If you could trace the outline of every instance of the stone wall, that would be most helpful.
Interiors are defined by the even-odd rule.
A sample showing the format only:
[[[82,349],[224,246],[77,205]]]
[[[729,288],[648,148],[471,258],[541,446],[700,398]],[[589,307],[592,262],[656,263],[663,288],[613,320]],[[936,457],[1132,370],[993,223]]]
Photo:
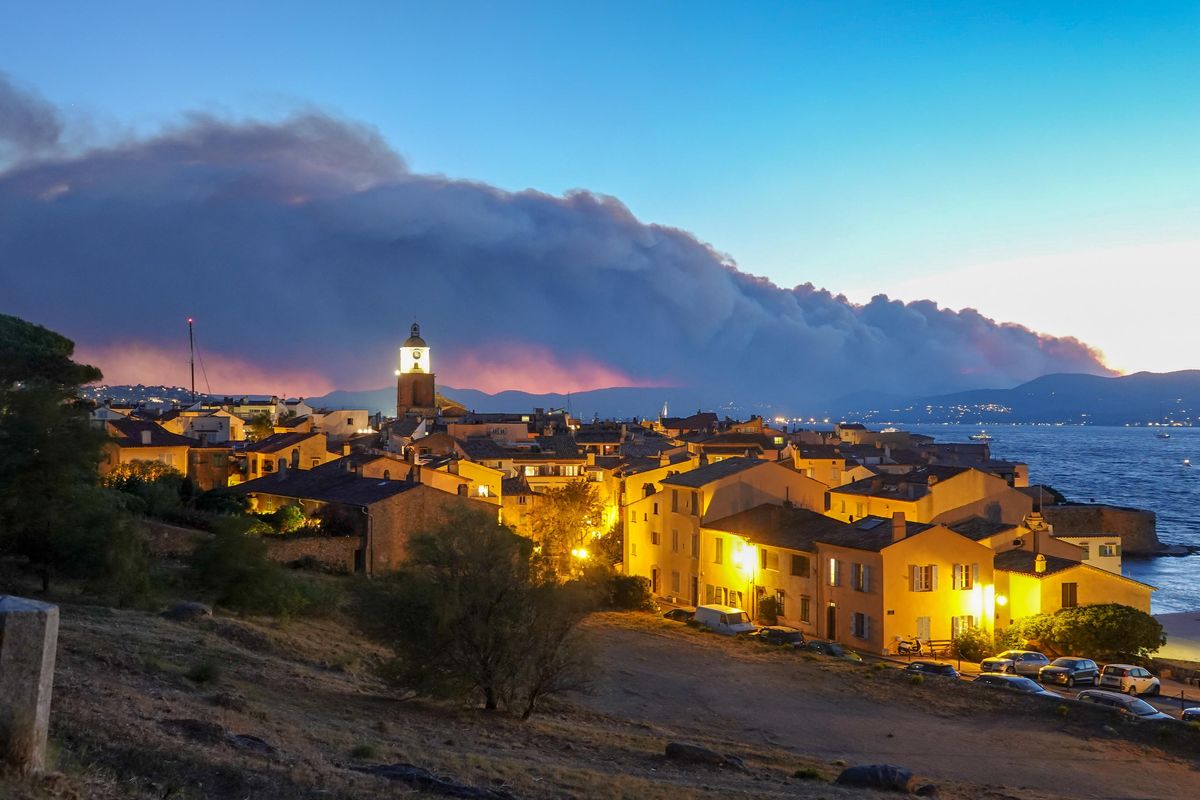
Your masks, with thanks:
[[[289,564],[305,558],[311,558],[335,572],[350,573],[355,572],[355,553],[362,548],[362,538],[356,535],[346,536],[332,536],[274,535],[262,537],[268,544],[267,554],[269,559],[278,563]]]
[[[1157,554],[1164,549],[1156,534],[1156,515],[1150,511],[1105,505],[1081,504],[1045,505],[1042,510],[1046,521],[1053,526],[1056,535],[1066,535],[1092,533],[1120,534],[1123,554],[1133,556],[1144,556]]]

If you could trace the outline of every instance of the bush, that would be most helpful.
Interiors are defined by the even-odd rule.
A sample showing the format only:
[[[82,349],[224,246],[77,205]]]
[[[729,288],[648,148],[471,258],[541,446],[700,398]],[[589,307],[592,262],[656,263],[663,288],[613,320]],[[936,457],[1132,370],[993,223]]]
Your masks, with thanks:
[[[992,634],[981,628],[969,628],[961,633],[954,640],[954,649],[959,658],[971,661],[979,661],[997,652]]]
[[[355,746],[350,752],[350,757],[359,760],[375,760],[378,756],[378,750],[375,745],[368,743],[362,743]]]
[[[1061,718],[1066,718],[1069,714],[1069,707],[1065,705],[1059,705],[1056,709],[1056,714]]]
[[[779,613],[778,602],[774,596],[766,596],[759,600],[759,619],[769,625],[777,625]]]
[[[910,684],[917,686],[923,684],[924,680],[924,676],[919,674],[911,674],[908,679]]]
[[[204,660],[192,666],[186,674],[187,679],[199,684],[215,684],[220,680],[222,673],[220,665],[212,660]]]
[[[249,505],[248,499],[245,495],[232,493],[225,489],[215,489],[198,495],[193,504],[194,508],[199,511],[220,515],[239,515],[244,514],[248,511]]]
[[[193,508],[179,508],[162,514],[161,519],[165,522],[185,527],[211,532],[215,529],[217,519],[213,513]]]
[[[285,618],[296,615],[318,616],[331,613],[337,608],[340,592],[335,586],[315,582],[287,572],[283,567],[268,560],[266,542],[251,533],[253,524],[245,518],[225,520],[219,525],[215,536],[197,547],[192,558],[193,575],[201,586],[215,594],[217,603],[245,613],[271,615]]]
[[[658,607],[651,592],[651,584],[648,578],[639,576],[617,575],[610,575],[605,582],[604,607],[615,610],[638,611],[656,611]]]
[[[806,768],[797,769],[793,774],[793,778],[804,780],[818,780],[822,779],[822,775],[817,769],[810,767],[804,767]]]

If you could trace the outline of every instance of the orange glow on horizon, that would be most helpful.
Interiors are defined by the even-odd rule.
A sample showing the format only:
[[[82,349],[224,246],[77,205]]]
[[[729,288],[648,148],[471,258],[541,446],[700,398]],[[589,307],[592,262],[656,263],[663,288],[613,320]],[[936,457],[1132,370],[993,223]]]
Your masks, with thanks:
[[[253,363],[242,358],[216,353],[206,353],[196,366],[197,391],[218,394],[261,394],[304,397],[324,395],[336,388],[328,378],[310,370],[277,369]],[[75,356],[77,361],[98,366],[103,373],[103,382],[110,385],[127,384],[160,385],[186,387],[190,385],[189,362],[186,345],[179,348],[167,348],[144,343],[131,342],[97,346],[77,345]]]
[[[586,357],[575,358],[568,362],[544,346],[521,343],[491,344],[485,353],[459,353],[442,356],[443,368],[437,370],[438,382],[461,388],[470,388],[492,394],[508,390],[535,393],[568,393],[615,387],[660,387],[672,385],[669,381],[635,378],[615,368]],[[436,352],[436,344],[431,342],[432,348]]]

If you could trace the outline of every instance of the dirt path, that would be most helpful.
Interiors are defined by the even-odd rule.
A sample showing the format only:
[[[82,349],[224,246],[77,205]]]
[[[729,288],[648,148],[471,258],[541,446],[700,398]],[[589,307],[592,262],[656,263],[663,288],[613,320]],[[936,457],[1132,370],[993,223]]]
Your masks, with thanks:
[[[905,684],[864,680],[862,668],[845,670],[838,664],[764,652],[670,623],[633,630],[617,621],[601,619],[591,625],[600,641],[605,676],[590,702],[603,711],[670,726],[852,763],[898,763],[929,777],[1035,790],[1056,797],[1194,799],[1197,775],[1191,765],[1131,743],[1062,733],[1054,719],[1009,714],[941,700],[933,683],[917,691]],[[1147,769],[1147,752],[1155,759]]]

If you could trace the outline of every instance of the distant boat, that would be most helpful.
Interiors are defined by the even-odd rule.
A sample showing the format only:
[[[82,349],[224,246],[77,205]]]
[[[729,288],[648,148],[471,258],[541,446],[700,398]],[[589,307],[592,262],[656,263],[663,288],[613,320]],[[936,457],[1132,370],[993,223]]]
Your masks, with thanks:
[[[1169,439],[1171,435],[1167,432],[1163,431],[1155,434],[1157,439]]]
[[[881,433],[894,433],[898,432],[898,429],[894,427],[886,427],[880,430]]]
[[[970,440],[988,442],[993,441],[993,437],[985,431],[982,431],[976,434],[971,434],[969,437]]]

